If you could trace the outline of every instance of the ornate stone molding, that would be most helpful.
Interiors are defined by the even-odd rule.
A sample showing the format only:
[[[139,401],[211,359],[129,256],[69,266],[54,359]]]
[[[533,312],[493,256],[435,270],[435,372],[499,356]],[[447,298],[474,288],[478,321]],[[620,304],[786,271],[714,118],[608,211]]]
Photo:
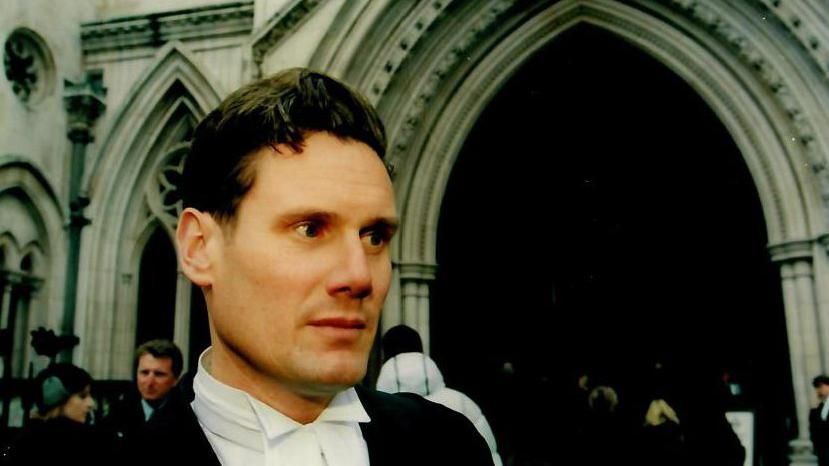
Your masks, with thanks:
[[[389,162],[393,163],[401,154],[405,153],[429,103],[440,88],[443,81],[453,70],[457,68],[468,53],[480,40],[516,2],[516,0],[495,0],[489,6],[480,10],[465,28],[464,33],[458,36],[448,49],[429,71],[429,77],[425,80],[421,80],[421,84],[416,91],[416,97],[412,105],[407,106],[408,111],[402,121],[401,125],[393,136],[393,144],[390,148]],[[382,76],[376,79],[370,90],[372,96],[379,98],[385,90],[392,76],[405,58],[413,44],[402,41],[399,48],[407,53],[398,58],[397,48],[391,53],[400,63],[396,65],[388,61],[382,70],[390,75],[385,81]]]
[[[820,6],[809,1],[799,0],[790,1],[776,0],[758,0],[768,8],[797,40],[804,50],[813,58],[825,77],[829,80],[829,49],[826,45],[829,41],[829,30],[826,26],[829,22],[829,11],[820,11]]]
[[[769,245],[768,250],[774,263],[784,263],[800,261],[812,261],[813,241],[809,240],[801,240]]]
[[[173,40],[189,40],[222,37],[249,34],[253,26],[254,1],[241,1],[239,2],[192,8],[146,15],[132,16],[82,24],[81,29],[82,48],[85,55],[107,51],[122,50],[143,47],[156,47]]]
[[[397,34],[389,39],[390,43],[396,44],[396,46],[383,49],[375,61],[383,67],[372,77],[368,87],[369,93],[369,99],[375,103],[379,101],[397,71],[409,55],[411,51],[438,19],[452,1],[452,0],[425,2],[418,3],[414,11],[407,16],[396,30]]]
[[[794,132],[793,142],[799,142],[807,159],[806,161],[820,182],[822,195],[825,201],[829,202],[829,174],[826,169],[826,160],[816,146],[816,131],[803,108],[793,93],[789,84],[784,76],[767,58],[765,54],[750,38],[731,23],[708,3],[697,0],[670,0],[670,4],[680,12],[702,26],[734,51],[768,88],[788,117]]]
[[[74,142],[83,143],[91,142],[91,128],[95,120],[99,117],[106,107],[105,103],[106,89],[103,84],[102,70],[94,70],[87,72],[85,79],[78,83],[66,80],[64,86],[64,104],[68,117],[68,138]]]
[[[52,92],[54,84],[55,67],[51,52],[43,39],[35,32],[26,28],[16,28],[6,39],[3,49],[3,60],[5,75],[15,95],[26,105],[36,104]]]
[[[253,35],[252,50],[252,58],[255,65],[254,69],[255,77],[261,77],[261,66],[267,53],[272,50],[292,31],[307,18],[323,2],[320,0],[294,0],[275,15]]]
[[[406,282],[416,281],[421,282],[431,282],[435,280],[438,266],[434,264],[420,263],[399,263],[394,265],[396,265],[400,273],[401,281]]]
[[[153,176],[148,177],[146,189],[146,202],[151,213],[149,214],[165,224],[169,231],[175,231],[178,218],[183,208],[180,187],[184,164],[189,148],[189,142],[182,142],[170,149],[164,157],[164,162],[157,167],[156,172]]]

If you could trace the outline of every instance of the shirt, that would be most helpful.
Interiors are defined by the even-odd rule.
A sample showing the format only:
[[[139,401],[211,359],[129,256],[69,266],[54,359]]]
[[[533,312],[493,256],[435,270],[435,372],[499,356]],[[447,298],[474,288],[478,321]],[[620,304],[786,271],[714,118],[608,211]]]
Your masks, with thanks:
[[[154,409],[147,401],[142,398],[141,401],[141,405],[143,412],[145,421],[148,421],[149,419],[152,415],[154,411]]]
[[[201,355],[194,381],[195,398],[192,407],[207,438],[223,466],[259,465],[264,466],[365,466],[369,464],[368,448],[358,423],[371,421],[353,387],[334,396],[331,402],[315,421],[304,425],[295,421],[244,392],[229,386],[211,376],[202,362],[209,349]]]

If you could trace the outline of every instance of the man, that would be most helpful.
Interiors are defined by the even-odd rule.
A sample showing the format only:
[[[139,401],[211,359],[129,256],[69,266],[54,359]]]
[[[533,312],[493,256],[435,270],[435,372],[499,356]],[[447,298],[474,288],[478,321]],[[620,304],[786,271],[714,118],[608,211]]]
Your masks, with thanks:
[[[387,330],[382,339],[384,357],[386,361],[381,368],[377,383],[377,390],[389,393],[405,392],[418,394],[429,400],[443,405],[466,416],[470,420],[487,443],[491,453],[493,462],[497,466],[503,465],[497,450],[497,443],[492,430],[480,407],[467,395],[457,390],[447,387],[442,374],[436,363],[428,356],[423,353],[422,341],[417,331],[405,325],[397,325]]]
[[[819,466],[829,466],[829,403],[827,403],[827,397],[829,397],[829,376],[825,375],[819,375],[813,379],[812,385],[815,389],[819,402],[818,406],[810,411],[809,421],[810,429],[810,436],[813,446],[814,451],[818,459]]]
[[[355,387],[363,378],[391,275],[389,243],[398,223],[391,182],[382,158],[385,151],[385,133],[375,110],[360,96],[332,78],[303,69],[292,69],[250,84],[233,93],[197,126],[183,173],[183,206],[175,236],[182,272],[203,291],[208,309],[212,346],[202,354],[194,381],[195,400],[174,429],[157,433],[153,449],[169,453],[142,459],[153,464],[248,465],[353,465],[492,464],[486,444],[464,416],[415,396],[395,396]]]
[[[138,346],[135,352],[136,379],[137,395],[128,395],[112,408],[112,412],[104,421],[104,426],[114,434],[117,449],[122,451],[131,448],[133,443],[143,443],[139,439],[149,425],[169,423],[185,403],[181,394],[176,388],[183,366],[183,358],[180,349],[170,340],[156,339],[145,342]]]

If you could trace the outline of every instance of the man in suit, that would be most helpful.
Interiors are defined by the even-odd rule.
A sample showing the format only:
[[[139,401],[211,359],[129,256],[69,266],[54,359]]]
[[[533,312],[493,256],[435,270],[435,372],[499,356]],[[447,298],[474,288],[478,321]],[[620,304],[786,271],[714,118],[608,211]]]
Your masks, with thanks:
[[[128,443],[138,443],[137,449],[143,443],[140,439],[141,434],[149,425],[168,422],[170,417],[176,416],[182,406],[186,403],[181,393],[176,389],[183,367],[183,358],[180,349],[171,341],[162,338],[143,342],[135,351],[136,383],[137,393],[127,394],[113,406],[110,413],[103,422],[103,426],[114,436],[116,450],[122,451],[129,448]]]
[[[390,241],[398,224],[391,180],[383,160],[386,144],[383,126],[375,110],[360,95],[330,77],[304,69],[291,69],[241,87],[197,126],[183,173],[183,207],[175,234],[182,272],[203,291],[207,304],[212,346],[201,355],[192,386],[196,397],[177,425],[154,438],[156,451],[171,452],[146,459],[154,464],[293,465],[350,465],[493,464],[486,444],[469,421],[458,413],[418,397],[391,395],[354,387],[364,378],[383,303],[391,283]]]
[[[810,431],[810,436],[813,446],[814,451],[818,459],[819,466],[829,466],[829,403],[826,402],[829,395],[829,376],[825,375],[819,375],[813,379],[812,383],[819,401],[818,406],[810,411],[809,421]]]

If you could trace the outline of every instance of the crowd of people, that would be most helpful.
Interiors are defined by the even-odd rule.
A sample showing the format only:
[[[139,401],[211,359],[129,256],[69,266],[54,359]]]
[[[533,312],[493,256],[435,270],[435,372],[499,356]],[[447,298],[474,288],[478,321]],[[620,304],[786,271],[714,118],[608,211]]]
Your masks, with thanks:
[[[92,394],[93,379],[86,370],[69,363],[53,363],[37,375],[33,382],[35,409],[28,423],[15,440],[2,454],[0,464],[12,466],[59,464],[91,466],[130,463],[131,454],[137,449],[146,448],[144,433],[178,415],[187,402],[186,391],[181,383],[182,353],[172,341],[158,339],[145,342],[137,348],[135,355],[135,390],[118,400],[103,419],[93,420],[95,404]]]
[[[95,404],[91,395],[92,379],[85,370],[68,363],[51,364],[34,379],[36,409],[30,421],[0,461],[2,465],[71,464],[97,465],[130,463],[152,444],[155,431],[168,431],[178,425],[194,399],[194,379],[182,373],[183,361],[180,349],[169,340],[151,340],[140,345],[135,352],[135,388],[111,406],[106,416],[93,422],[91,418]],[[686,399],[667,369],[657,364],[651,373],[644,392],[629,400],[622,400],[612,380],[595,372],[581,371],[575,379],[566,401],[556,415],[569,427],[557,440],[544,445],[566,445],[557,448],[559,461],[577,462],[586,466],[637,464],[645,466],[703,464],[721,466],[742,466],[746,452],[724,416],[724,408],[715,398],[697,392],[694,403]],[[550,455],[515,454],[511,451],[502,459],[491,426],[479,405],[464,393],[446,386],[443,375],[434,360],[424,353],[420,336],[414,329],[401,325],[389,329],[382,338],[383,363],[376,385],[380,392],[416,394],[464,415],[487,443],[493,465],[551,465]],[[812,437],[822,465],[827,459],[827,404],[822,402],[829,396],[829,376],[815,377],[814,384],[820,403],[811,415]],[[537,411],[529,415],[544,417],[544,412]]]

